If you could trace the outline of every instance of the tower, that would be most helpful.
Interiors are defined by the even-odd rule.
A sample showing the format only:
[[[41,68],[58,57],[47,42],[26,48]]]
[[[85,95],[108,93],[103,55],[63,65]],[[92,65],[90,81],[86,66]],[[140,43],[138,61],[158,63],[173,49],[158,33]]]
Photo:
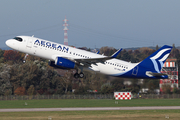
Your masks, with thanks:
[[[169,75],[169,78],[167,79],[160,79],[160,83],[159,84],[160,88],[160,92],[163,92],[163,85],[169,85],[172,92],[174,87],[175,89],[175,86],[178,90],[178,70],[177,59],[173,58],[170,59],[167,59],[165,63],[164,64],[163,68],[161,72]]]
[[[64,27],[63,31],[64,29],[64,45],[68,45],[68,37],[67,30],[68,30],[67,26],[69,26],[67,23],[68,20],[66,19],[66,15],[64,21],[63,19],[64,23],[63,25]]]

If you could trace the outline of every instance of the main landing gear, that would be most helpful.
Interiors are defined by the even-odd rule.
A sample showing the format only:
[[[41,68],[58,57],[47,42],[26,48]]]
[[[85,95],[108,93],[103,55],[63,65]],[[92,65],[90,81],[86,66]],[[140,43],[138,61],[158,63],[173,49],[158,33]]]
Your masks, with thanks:
[[[74,75],[75,78],[83,78],[84,76],[83,72],[81,71],[83,71],[83,67],[76,67],[76,73]],[[81,72],[80,73],[78,72],[79,68]]]
[[[83,78],[84,76],[84,75],[81,71],[79,74],[77,73],[74,74],[74,77],[77,78]]]

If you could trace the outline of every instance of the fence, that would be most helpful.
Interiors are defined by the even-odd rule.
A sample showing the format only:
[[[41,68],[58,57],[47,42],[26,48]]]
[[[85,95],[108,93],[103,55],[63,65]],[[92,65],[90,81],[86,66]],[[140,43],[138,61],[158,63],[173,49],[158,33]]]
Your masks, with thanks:
[[[0,96],[0,100],[29,100],[36,99],[34,100],[45,99],[114,99],[114,94],[87,94],[85,95],[40,95],[26,96],[28,95],[22,96],[13,95],[7,96]],[[135,94],[133,95],[132,93],[132,98],[135,99],[171,99],[180,98],[180,94],[161,94],[163,95],[151,94],[139,95]]]
[[[137,98],[148,99],[171,99],[180,98],[180,94],[159,94],[161,95],[155,94],[145,94],[143,95],[134,95],[133,98]]]
[[[28,95],[24,96],[11,95],[9,96],[0,96],[0,100],[24,100],[37,99],[35,100],[44,99],[113,99],[114,95],[115,94],[92,94],[94,95],[90,94],[88,95],[40,95],[26,96]]]

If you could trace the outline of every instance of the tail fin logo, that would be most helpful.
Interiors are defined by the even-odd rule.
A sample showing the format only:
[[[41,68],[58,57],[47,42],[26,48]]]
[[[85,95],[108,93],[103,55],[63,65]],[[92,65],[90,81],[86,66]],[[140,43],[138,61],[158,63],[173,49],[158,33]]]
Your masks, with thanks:
[[[150,58],[154,66],[154,69],[159,73],[161,69],[162,68],[164,63],[168,56],[169,56],[170,52],[165,52],[172,49],[170,48],[166,48],[161,50],[157,53],[157,54]]]

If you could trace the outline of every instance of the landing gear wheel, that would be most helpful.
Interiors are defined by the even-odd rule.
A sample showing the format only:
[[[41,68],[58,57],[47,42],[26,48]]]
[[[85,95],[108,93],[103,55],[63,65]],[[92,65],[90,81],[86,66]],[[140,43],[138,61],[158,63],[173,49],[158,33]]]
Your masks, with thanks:
[[[83,78],[84,76],[85,75],[81,72],[79,75],[80,78]]]
[[[79,74],[77,73],[75,73],[74,76],[74,78],[79,78]]]

